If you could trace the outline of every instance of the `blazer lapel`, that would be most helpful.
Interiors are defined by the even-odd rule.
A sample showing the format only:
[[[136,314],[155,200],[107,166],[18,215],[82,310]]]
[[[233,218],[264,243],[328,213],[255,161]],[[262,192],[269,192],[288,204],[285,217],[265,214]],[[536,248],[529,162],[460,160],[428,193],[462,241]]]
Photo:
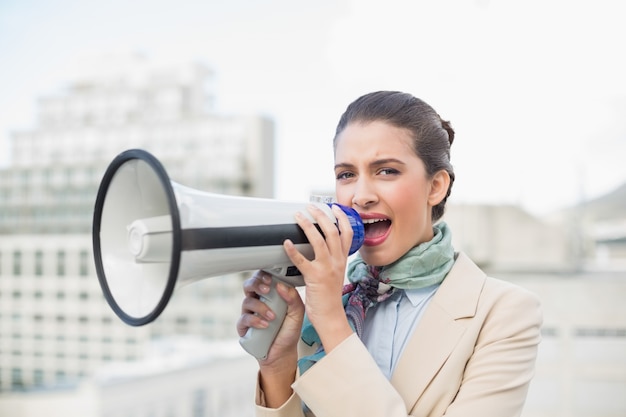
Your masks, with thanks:
[[[476,311],[478,299],[486,276],[464,253],[458,253],[455,264],[441,285],[414,331],[401,356],[391,379],[393,385],[404,399],[408,412],[412,409],[422,393],[454,349],[465,330],[465,326],[456,320],[463,318],[473,317]]]

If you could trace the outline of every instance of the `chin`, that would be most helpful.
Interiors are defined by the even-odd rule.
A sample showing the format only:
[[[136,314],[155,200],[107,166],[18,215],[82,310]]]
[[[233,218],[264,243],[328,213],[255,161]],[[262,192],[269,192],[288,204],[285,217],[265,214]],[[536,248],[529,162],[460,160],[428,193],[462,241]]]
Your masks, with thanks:
[[[374,247],[362,247],[359,252],[361,257],[366,264],[373,266],[385,266],[390,264],[396,261],[399,257],[393,255],[380,250],[378,250]]]

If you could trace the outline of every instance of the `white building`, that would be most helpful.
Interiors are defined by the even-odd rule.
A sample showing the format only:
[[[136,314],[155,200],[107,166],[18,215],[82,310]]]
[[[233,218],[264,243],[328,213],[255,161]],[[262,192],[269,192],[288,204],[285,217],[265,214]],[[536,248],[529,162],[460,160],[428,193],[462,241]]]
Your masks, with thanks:
[[[24,417],[45,415],[49,417],[239,417],[252,416],[256,369],[255,360],[238,348],[236,340],[208,343],[195,340],[163,340],[150,345],[150,351],[145,355],[143,360],[132,363],[111,363],[76,385],[59,387],[31,392],[6,394],[0,402],[0,416]]]
[[[518,284],[537,294],[541,300],[544,314],[543,334],[539,349],[535,376],[531,383],[527,402],[522,417],[620,417],[626,415],[626,324],[626,304],[622,301],[626,293],[626,270],[587,273],[533,274],[524,273],[495,275]]]
[[[143,327],[129,327],[116,316],[104,301],[93,263],[91,228],[96,193],[105,169],[117,154],[129,148],[143,148],[154,154],[163,164],[172,180],[201,190],[225,194],[271,197],[273,193],[274,138],[272,121],[256,115],[219,115],[212,111],[211,71],[199,65],[155,69],[143,60],[120,72],[78,80],[62,92],[39,99],[38,125],[30,130],[15,132],[12,137],[10,166],[0,173],[0,392],[73,381],[88,375],[105,362],[138,360],[149,339],[174,334],[195,334],[214,339],[234,338],[241,297],[241,277],[224,277],[200,282],[179,290],[157,321]]]
[[[463,251],[483,268],[492,271],[530,271],[572,272],[579,269],[580,254],[574,251],[575,240],[563,225],[552,224],[530,214],[519,207],[510,205],[466,204],[457,204],[449,203],[443,219],[451,226],[454,249]]]

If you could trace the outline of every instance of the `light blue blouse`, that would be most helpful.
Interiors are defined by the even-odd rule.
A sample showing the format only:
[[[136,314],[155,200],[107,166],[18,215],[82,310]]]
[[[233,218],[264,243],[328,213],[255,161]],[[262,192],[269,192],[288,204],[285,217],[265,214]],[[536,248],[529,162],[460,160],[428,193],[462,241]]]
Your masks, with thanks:
[[[361,338],[363,342],[383,373],[390,379],[398,360],[402,353],[413,331],[440,284],[436,284],[425,288],[409,290],[398,290],[387,300],[370,308],[365,319],[363,334]]]

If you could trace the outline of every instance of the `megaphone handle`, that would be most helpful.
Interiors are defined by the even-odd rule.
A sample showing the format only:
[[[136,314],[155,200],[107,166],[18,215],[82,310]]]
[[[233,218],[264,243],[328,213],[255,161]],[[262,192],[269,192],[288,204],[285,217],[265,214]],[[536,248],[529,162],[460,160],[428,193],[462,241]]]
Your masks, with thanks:
[[[272,344],[285,318],[287,310],[287,304],[276,291],[276,283],[277,279],[274,277],[270,286],[270,292],[265,296],[260,298],[272,309],[277,318],[269,322],[269,326],[263,329],[249,328],[245,335],[240,338],[240,345],[251,355],[258,359],[265,359]]]

